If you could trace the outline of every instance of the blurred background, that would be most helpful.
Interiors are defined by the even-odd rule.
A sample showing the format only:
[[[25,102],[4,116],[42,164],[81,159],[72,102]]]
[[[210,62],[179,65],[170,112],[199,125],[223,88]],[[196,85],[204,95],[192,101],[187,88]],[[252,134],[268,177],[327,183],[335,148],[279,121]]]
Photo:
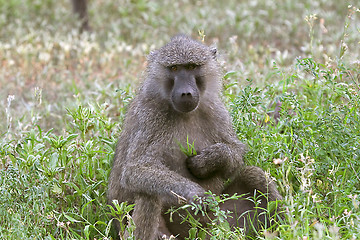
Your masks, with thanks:
[[[12,104],[12,117],[21,117],[36,105],[49,116],[48,122],[52,124],[56,118],[61,118],[64,112],[63,106],[74,103],[73,95],[80,90],[88,93],[83,95],[100,99],[99,91],[114,91],[127,84],[139,81],[145,66],[146,56],[151,50],[159,47],[169,40],[174,34],[184,33],[200,39],[199,32],[205,36],[205,43],[218,47],[225,71],[236,71],[234,76],[240,83],[248,79],[261,85],[273,80],[273,60],[279,67],[291,67],[298,56],[305,57],[310,56],[327,64],[340,57],[340,45],[349,50],[343,60],[352,63],[359,62],[360,47],[359,18],[355,13],[358,1],[312,0],[299,1],[285,0],[219,1],[213,0],[197,1],[193,0],[171,1],[131,1],[89,0],[87,4],[89,30],[83,29],[81,20],[74,14],[71,0],[0,0],[0,102],[5,107],[8,103],[7,95],[15,95]],[[36,104],[35,94],[39,97],[40,91],[43,105]],[[1,119],[7,119],[3,107],[0,112]],[[0,133],[5,131],[4,121],[0,122]]]

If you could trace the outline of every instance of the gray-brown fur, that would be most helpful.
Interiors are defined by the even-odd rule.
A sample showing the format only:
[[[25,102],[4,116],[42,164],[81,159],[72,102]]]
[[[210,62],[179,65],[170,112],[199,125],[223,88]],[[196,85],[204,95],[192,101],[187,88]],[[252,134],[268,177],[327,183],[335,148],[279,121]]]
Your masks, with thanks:
[[[269,221],[270,218],[280,210],[280,206],[271,212],[265,212],[268,201],[282,200],[282,197],[277,190],[276,185],[271,179],[269,179],[261,168],[253,166],[243,166],[231,177],[231,181],[222,192],[231,195],[236,194],[243,196],[242,200],[230,200],[223,203],[220,207],[231,212],[230,216],[232,217],[227,219],[231,226],[245,227],[248,234],[253,234],[254,232],[262,227],[269,227],[275,223]],[[240,216],[243,212],[247,212],[246,216],[240,217]],[[258,202],[256,208],[254,208],[254,201]],[[277,216],[283,217],[281,213]]]
[[[137,226],[136,239],[154,239],[161,235],[160,231],[171,232],[174,236],[179,234],[178,239],[183,239],[187,234],[188,229],[185,224],[180,225],[180,220],[175,219],[173,223],[169,223],[169,216],[164,214],[170,206],[178,206],[179,196],[190,202],[197,196],[204,196],[204,192],[210,190],[217,195],[226,192],[224,182],[229,178],[236,175],[230,190],[237,186],[238,178],[245,178],[243,182],[247,184],[247,179],[263,179],[263,172],[258,176],[251,176],[251,171],[245,172],[243,165],[243,156],[246,151],[245,145],[239,141],[232,127],[230,117],[220,98],[221,77],[214,50],[184,35],[180,35],[175,37],[165,46],[149,55],[146,77],[137,95],[129,107],[115,154],[113,166],[109,180],[108,199],[110,203],[114,199],[136,203],[135,209],[132,215]],[[187,137],[190,143],[194,142],[198,155],[189,158],[181,151],[178,142],[186,147]],[[174,86],[180,86],[184,92],[191,96],[183,101],[178,96]],[[196,69],[187,71],[187,64],[196,64]],[[186,76],[191,80],[176,80],[172,86],[174,75],[176,79]],[[170,69],[174,64],[178,66],[174,72]],[[260,189],[268,184],[261,181]],[[252,185],[246,190],[253,191]],[[160,222],[166,222],[166,230],[164,226]],[[184,81],[177,85],[176,81]],[[259,170],[254,172],[259,175]],[[256,185],[256,181],[250,184]]]

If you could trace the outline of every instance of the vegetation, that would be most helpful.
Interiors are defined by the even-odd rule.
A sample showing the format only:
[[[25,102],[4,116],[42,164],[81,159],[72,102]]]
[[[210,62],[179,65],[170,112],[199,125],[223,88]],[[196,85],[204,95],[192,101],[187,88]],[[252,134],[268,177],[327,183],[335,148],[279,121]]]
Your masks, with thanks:
[[[0,239],[111,239],[111,213],[117,212],[124,218],[133,206],[120,205],[115,209],[109,209],[106,204],[106,189],[113,153],[126,107],[136,91],[145,68],[146,56],[152,49],[159,47],[180,31],[196,37],[205,33],[205,43],[217,45],[221,55],[220,60],[224,70],[224,89],[223,98],[232,116],[234,125],[240,139],[248,144],[249,152],[246,156],[246,163],[264,168],[274,178],[284,198],[285,219],[273,233],[269,231],[260,232],[258,238],[275,239],[360,239],[360,61],[360,7],[358,1],[307,0],[297,1],[254,0],[250,1],[191,1],[129,1],[91,0],[89,7],[91,32],[78,33],[79,24],[71,12],[70,1],[0,0],[0,99],[2,107],[0,113]],[[242,238],[241,231],[233,233],[223,224],[215,225],[209,230],[216,239]],[[190,238],[202,237],[204,230],[199,230],[193,218],[189,218],[194,227],[189,234]],[[209,199],[219,221],[225,218],[213,200]],[[280,107],[279,118],[274,118],[275,107]],[[183,151],[191,150],[191,142]]]

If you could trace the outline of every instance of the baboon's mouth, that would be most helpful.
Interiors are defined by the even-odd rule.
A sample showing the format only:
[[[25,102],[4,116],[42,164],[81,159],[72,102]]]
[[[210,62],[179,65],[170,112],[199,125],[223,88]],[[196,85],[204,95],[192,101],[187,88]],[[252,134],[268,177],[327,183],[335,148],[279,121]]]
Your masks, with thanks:
[[[187,113],[193,111],[198,107],[198,102],[200,101],[181,101],[177,103],[174,102],[173,105],[176,111],[184,113]]]

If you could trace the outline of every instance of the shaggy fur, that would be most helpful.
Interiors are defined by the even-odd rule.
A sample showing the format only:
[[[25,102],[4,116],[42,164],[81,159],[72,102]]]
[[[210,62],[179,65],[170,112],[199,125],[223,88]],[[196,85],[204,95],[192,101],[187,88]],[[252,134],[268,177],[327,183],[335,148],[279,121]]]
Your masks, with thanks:
[[[246,151],[246,146],[239,141],[232,127],[230,117],[220,98],[220,88],[221,78],[218,64],[214,55],[216,51],[184,35],[180,35],[175,37],[165,46],[150,54],[148,61],[147,75],[140,90],[128,109],[123,128],[116,150],[113,166],[109,181],[108,199],[110,204],[113,199],[137,204],[132,215],[136,225],[136,239],[157,239],[163,232],[178,235],[178,239],[183,239],[188,233],[188,226],[184,224],[180,225],[180,218],[174,218],[174,222],[169,222],[169,216],[163,214],[172,206],[178,206],[179,196],[191,203],[195,196],[204,197],[204,192],[210,190],[216,194],[236,192],[253,194],[255,189],[259,189],[265,193],[270,183],[271,200],[281,198],[276,189],[265,177],[264,172],[259,168],[243,166],[243,156]],[[169,76],[167,67],[175,65],[184,65],[189,63],[197,65],[199,69],[196,73],[197,82],[203,83],[199,89],[199,104],[195,110],[185,113],[174,110],[171,100],[171,88],[167,87]],[[189,158],[180,150],[179,143],[186,147],[187,138],[190,143],[194,142],[198,155]],[[243,212],[254,207],[248,204],[242,209],[243,203],[224,204],[224,208],[230,208],[237,204],[236,215],[240,216]],[[229,178],[233,179],[231,184],[225,189],[224,182]]]

